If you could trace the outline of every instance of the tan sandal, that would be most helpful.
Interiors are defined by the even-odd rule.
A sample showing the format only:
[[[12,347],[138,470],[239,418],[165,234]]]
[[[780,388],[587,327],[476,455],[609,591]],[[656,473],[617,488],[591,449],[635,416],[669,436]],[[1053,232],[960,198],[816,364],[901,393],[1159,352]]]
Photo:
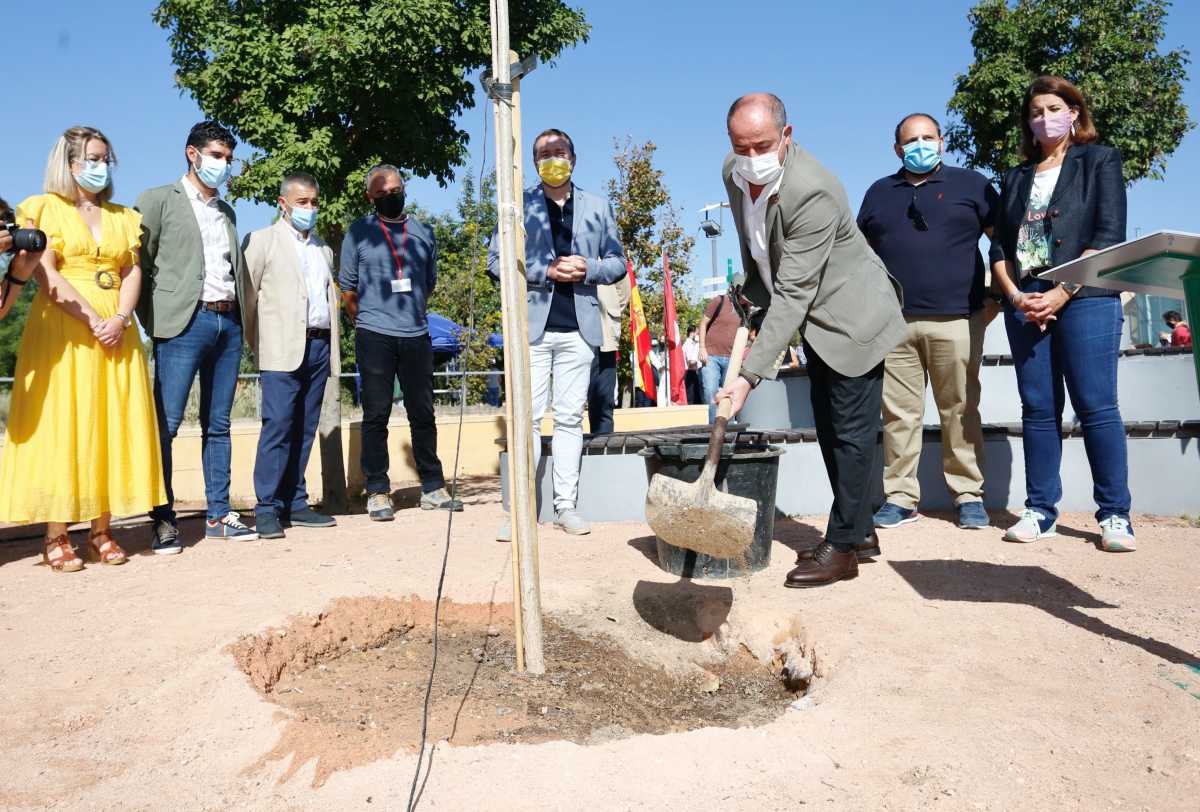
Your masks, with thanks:
[[[125,552],[113,538],[108,529],[89,533],[87,548],[89,559],[94,563],[101,563],[109,565],[120,565],[126,563],[127,557]]]
[[[53,572],[76,572],[84,569],[84,561],[77,556],[75,547],[71,544],[68,535],[64,534],[54,538],[48,538],[44,539],[43,563],[50,567]]]

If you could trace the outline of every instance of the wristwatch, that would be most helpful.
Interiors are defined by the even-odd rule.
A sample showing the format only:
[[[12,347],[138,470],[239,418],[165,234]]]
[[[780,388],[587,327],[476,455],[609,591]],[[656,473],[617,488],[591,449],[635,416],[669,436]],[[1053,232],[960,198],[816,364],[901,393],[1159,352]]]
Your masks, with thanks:
[[[1077,291],[1083,287],[1081,284],[1072,282],[1065,281],[1060,283],[1060,284],[1069,297],[1073,297]]]
[[[115,315],[121,318],[126,328],[132,327],[132,317],[119,311]]]
[[[753,373],[743,370],[739,371],[739,376],[747,381],[750,385],[752,389],[757,387],[762,380],[761,376],[756,375]]]

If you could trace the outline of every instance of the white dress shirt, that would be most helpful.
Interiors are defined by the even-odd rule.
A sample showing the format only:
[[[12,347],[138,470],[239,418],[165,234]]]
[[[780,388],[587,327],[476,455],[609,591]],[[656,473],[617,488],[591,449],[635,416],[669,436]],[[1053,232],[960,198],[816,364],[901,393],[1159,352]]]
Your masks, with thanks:
[[[771,272],[768,239],[766,232],[766,218],[769,199],[779,191],[783,177],[782,172],[772,185],[761,190],[757,200],[752,200],[748,182],[736,170],[732,172],[732,180],[743,193],[743,216],[750,253],[758,267],[759,275],[768,291],[772,291],[774,287]]]
[[[700,368],[699,355],[699,342],[698,337],[693,336],[685,340],[683,344],[683,353],[688,369],[692,370]]]
[[[231,254],[231,247],[227,226],[228,221],[218,204],[219,194],[206,199],[186,174],[180,182],[184,192],[190,202],[199,227],[202,242],[205,274],[200,301],[209,302],[233,301],[236,297],[236,291]]]
[[[307,324],[308,328],[327,329],[331,328],[331,322],[327,292],[332,279],[332,271],[321,248],[314,240],[311,233],[303,235],[285,219],[288,231],[294,239],[294,243],[307,291]]]

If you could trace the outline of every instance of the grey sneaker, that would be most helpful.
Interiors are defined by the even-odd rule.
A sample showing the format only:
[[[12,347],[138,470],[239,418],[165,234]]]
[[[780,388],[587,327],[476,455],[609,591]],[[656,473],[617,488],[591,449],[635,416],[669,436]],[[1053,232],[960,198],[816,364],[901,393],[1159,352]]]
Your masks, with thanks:
[[[1108,552],[1130,552],[1136,550],[1136,543],[1132,528],[1128,520],[1120,516],[1113,515],[1106,518],[1099,523],[1102,531],[1100,545],[1101,550]]]
[[[258,533],[241,521],[240,514],[234,511],[230,511],[223,517],[216,519],[207,519],[206,524],[206,538],[231,540],[241,542],[258,540]]]
[[[1038,540],[1057,536],[1056,522],[1048,519],[1039,512],[1027,508],[1022,511],[1019,521],[1008,529],[1002,538],[1007,541],[1025,543],[1030,543]]]
[[[182,546],[179,541],[179,535],[177,527],[168,521],[164,520],[156,520],[153,527],[154,540],[151,547],[152,551],[158,555],[170,555],[179,554],[182,550]]]
[[[394,510],[390,495],[384,493],[368,494],[367,509],[370,519],[374,521],[392,521],[394,518]]]
[[[585,535],[591,532],[590,524],[581,517],[574,508],[570,508],[556,512],[555,525],[567,533],[574,535]]]
[[[423,493],[418,504],[422,510],[445,510],[455,512],[462,512],[464,503],[460,500],[451,496],[444,487],[431,492]]]

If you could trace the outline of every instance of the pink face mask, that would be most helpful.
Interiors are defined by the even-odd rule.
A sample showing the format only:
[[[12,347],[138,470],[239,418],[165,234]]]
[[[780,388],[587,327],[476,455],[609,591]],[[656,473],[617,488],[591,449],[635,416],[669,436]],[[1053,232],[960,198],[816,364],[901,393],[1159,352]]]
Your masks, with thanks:
[[[1030,120],[1030,127],[1037,141],[1042,144],[1054,144],[1063,138],[1071,129],[1073,122],[1070,109],[1065,109],[1058,112],[1045,112],[1042,117]]]

